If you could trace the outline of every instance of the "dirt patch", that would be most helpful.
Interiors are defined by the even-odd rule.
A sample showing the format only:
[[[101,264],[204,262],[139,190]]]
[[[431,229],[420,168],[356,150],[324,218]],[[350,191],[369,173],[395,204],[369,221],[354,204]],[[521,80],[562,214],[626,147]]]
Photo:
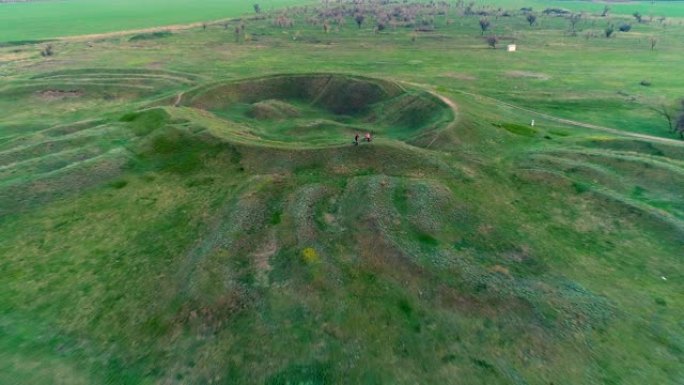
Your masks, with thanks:
[[[464,73],[453,72],[449,72],[442,75],[444,77],[456,79],[466,81],[473,81],[477,79],[477,78],[471,75]]]
[[[272,267],[269,262],[271,257],[277,253],[278,249],[278,244],[275,233],[271,231],[264,243],[253,255],[253,261],[256,268],[256,280],[259,285],[263,287],[267,287],[270,285],[269,274],[272,269]]]
[[[524,78],[540,80],[549,80],[552,78],[548,75],[543,73],[523,71],[507,71],[506,74],[507,76],[515,78]]]
[[[270,271],[271,269],[269,262],[270,257],[274,255],[278,249],[275,234],[271,234],[263,245],[254,255],[254,259],[255,265],[259,271]]]
[[[0,54],[0,62],[10,62],[24,60],[29,59],[32,55],[33,57],[33,53],[29,52],[11,52],[9,53],[4,53]]]
[[[57,100],[69,98],[74,98],[83,96],[85,92],[78,90],[45,90],[37,92],[37,96],[44,100]]]

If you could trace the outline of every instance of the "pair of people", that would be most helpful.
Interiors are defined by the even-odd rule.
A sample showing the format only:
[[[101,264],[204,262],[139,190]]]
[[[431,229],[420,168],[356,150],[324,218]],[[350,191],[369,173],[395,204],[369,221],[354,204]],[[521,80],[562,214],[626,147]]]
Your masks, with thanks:
[[[371,135],[370,133],[366,133],[364,137],[364,140],[370,143],[372,139]],[[360,134],[356,133],[354,139],[354,144],[357,145],[359,144],[359,135]]]

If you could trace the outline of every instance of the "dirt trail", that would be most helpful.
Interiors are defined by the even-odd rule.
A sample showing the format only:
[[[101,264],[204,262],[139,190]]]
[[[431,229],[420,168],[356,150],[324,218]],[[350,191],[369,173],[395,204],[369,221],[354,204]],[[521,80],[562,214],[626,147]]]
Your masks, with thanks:
[[[180,92],[177,96],[173,106],[175,107],[179,107],[182,100],[182,98],[184,94],[184,92]]]
[[[478,98],[488,99],[505,106],[527,112],[555,122],[582,127],[601,131],[617,135],[630,137],[648,141],[683,147],[684,147],[684,141],[659,137],[645,134],[634,133],[613,128],[557,117],[544,113],[511,104],[491,97],[464,91],[456,91],[462,94]]]
[[[225,22],[233,22],[239,20],[239,18],[231,18],[229,19],[222,19],[205,22],[199,22],[183,24],[176,24],[138,29],[134,29],[91,34],[56,37],[54,40],[69,41],[86,41],[103,39],[128,35],[146,33],[159,32],[163,31],[176,32],[196,28],[200,28],[204,24],[213,25]]]
[[[630,132],[608,127],[587,123],[577,121],[569,119],[556,117],[548,114],[536,111],[505,102],[495,98],[470,92],[457,90],[456,92],[476,98],[488,99],[498,104],[530,113],[555,122],[587,128],[622,136],[630,137],[643,140],[677,146],[684,147],[684,141],[659,137],[650,135]],[[450,99],[432,90],[431,86],[424,84],[408,82],[403,83],[419,87],[437,97],[452,108],[455,112],[459,111],[457,105]],[[439,133],[430,144],[436,140],[439,135]]]

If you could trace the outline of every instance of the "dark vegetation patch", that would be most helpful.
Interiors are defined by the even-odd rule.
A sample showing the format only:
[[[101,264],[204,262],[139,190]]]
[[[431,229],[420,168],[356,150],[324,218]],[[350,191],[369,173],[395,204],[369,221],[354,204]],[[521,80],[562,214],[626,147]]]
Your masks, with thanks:
[[[54,41],[55,40],[19,40],[21,41],[16,41],[0,42],[0,48],[11,47],[29,45],[34,45],[46,43]]]
[[[74,98],[83,96],[84,92],[81,90],[68,90],[52,89],[47,90],[43,90],[36,93],[41,99],[48,100],[56,100],[68,98]]]
[[[496,126],[494,127],[502,128],[511,133],[517,135],[529,137],[533,137],[537,135],[538,131],[534,128],[530,126],[512,123],[496,123],[492,125]]]
[[[138,136],[144,136],[149,134],[155,130],[164,126],[170,121],[170,116],[166,111],[160,108],[156,108],[139,112],[133,112],[123,115],[120,119],[120,121],[129,123],[129,125],[134,133]]]
[[[128,181],[124,179],[120,179],[109,183],[109,186],[115,189],[121,189],[127,186],[128,185]]]
[[[159,31],[155,32],[145,33],[135,35],[130,38],[129,41],[137,41],[152,40],[164,38],[169,37],[173,35],[173,33],[169,31]]]
[[[319,385],[323,385],[331,383],[330,368],[330,364],[316,362],[308,365],[292,365],[273,375],[266,381],[266,385],[292,385],[296,384]]]

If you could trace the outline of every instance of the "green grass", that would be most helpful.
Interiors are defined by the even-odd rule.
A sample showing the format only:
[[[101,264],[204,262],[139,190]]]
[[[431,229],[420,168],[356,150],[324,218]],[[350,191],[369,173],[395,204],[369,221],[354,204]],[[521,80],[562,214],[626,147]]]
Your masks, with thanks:
[[[254,12],[253,3],[216,0],[204,0],[200,6],[180,0],[146,0],[140,1],[126,0],[113,3],[106,0],[69,0],[60,2],[46,1],[7,3],[0,4],[0,38],[3,42],[42,39],[75,35],[93,34],[144,28],[238,17]],[[261,8],[266,11],[279,7],[300,4],[302,1],[284,0],[268,0],[260,2]],[[78,22],[68,22],[68,20],[78,20]]]
[[[682,255],[684,251],[684,147],[653,108],[676,105],[681,97],[684,28],[676,22],[639,24],[611,39],[584,36],[630,17],[583,18],[577,36],[569,36],[565,19],[541,16],[532,29],[521,16],[492,18],[497,36],[515,36],[520,52],[488,48],[479,33],[478,16],[466,17],[450,9],[448,17],[437,15],[435,33],[398,26],[374,34],[372,19],[358,29],[351,18],[328,33],[288,10],[295,27],[277,28],[271,20],[246,20],[244,36],[217,25],[134,39],[136,33],[90,42],[56,40],[53,57],[40,57],[39,46],[24,43],[0,48],[0,358],[0,383],[149,384],[337,384],[473,384],[678,384],[684,375]],[[150,2],[121,6],[121,12],[158,12],[141,26],[221,17],[215,5],[183,11],[171,2],[163,13]],[[93,32],[93,25],[62,26],[45,22],[13,29],[14,40]],[[74,1],[1,4],[0,9],[31,11],[38,18],[76,11]],[[603,4],[535,1],[498,3],[506,7],[599,9]],[[136,17],[121,23],[112,12],[96,28],[135,28]],[[352,146],[353,132],[369,130],[376,135],[374,142]],[[251,12],[251,4],[225,3],[227,17]],[[656,2],[674,17],[680,4]],[[650,4],[612,4],[616,11]],[[655,51],[647,45],[650,35],[659,38]]]
[[[668,0],[662,1],[636,1],[625,3],[609,3],[568,0],[547,2],[539,0],[526,1],[522,0],[501,0],[496,2],[509,8],[518,7],[532,7],[534,11],[540,12],[547,8],[560,8],[577,12],[583,11],[598,14],[602,13],[606,5],[610,7],[610,14],[632,15],[633,13],[638,12],[645,16],[665,16],[671,18],[678,18],[684,16],[684,5],[682,1],[672,1]]]

